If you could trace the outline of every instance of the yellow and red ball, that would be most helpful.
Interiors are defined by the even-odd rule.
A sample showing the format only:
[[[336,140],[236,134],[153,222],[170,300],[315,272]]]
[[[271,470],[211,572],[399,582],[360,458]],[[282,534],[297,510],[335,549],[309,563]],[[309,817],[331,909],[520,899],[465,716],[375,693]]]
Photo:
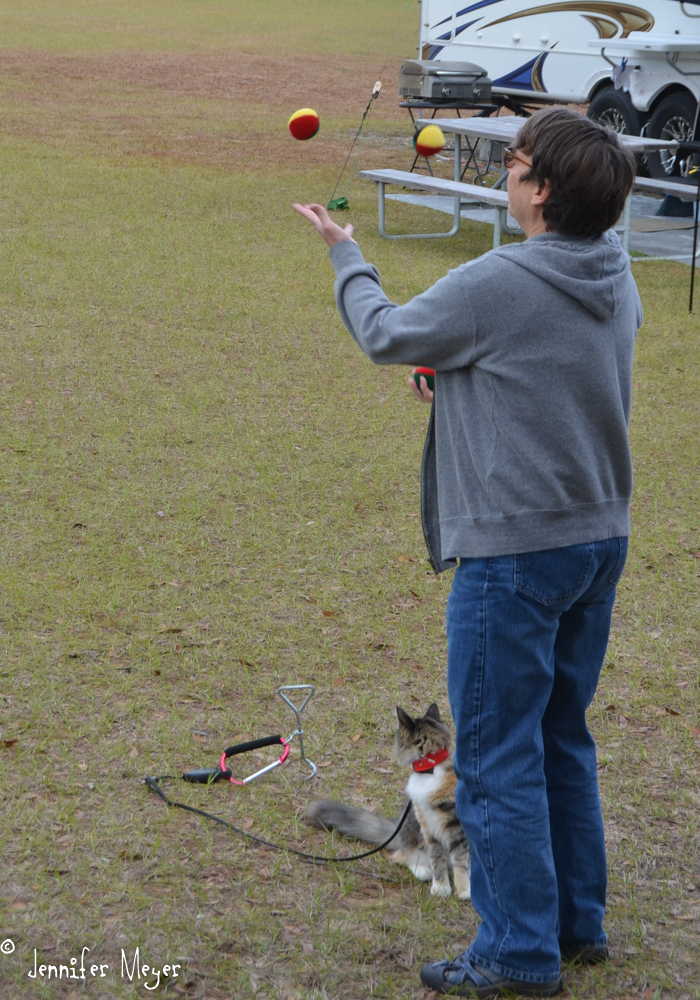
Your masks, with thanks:
[[[424,157],[429,157],[438,153],[444,148],[446,140],[444,134],[438,125],[431,124],[423,127],[420,131],[416,132],[413,139],[414,147],[417,153]]]
[[[290,118],[288,124],[290,132],[295,139],[300,140],[307,140],[316,135],[320,127],[320,122],[318,114],[312,108],[302,108],[294,113]]]

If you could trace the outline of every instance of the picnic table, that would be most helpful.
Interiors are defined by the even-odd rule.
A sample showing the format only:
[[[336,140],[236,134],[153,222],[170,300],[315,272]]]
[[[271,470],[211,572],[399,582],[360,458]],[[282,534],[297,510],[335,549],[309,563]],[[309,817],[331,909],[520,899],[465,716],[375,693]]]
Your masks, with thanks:
[[[502,201],[497,201],[495,195],[506,193],[499,190],[508,175],[505,168],[493,187],[462,184],[463,192],[459,190],[462,174],[462,139],[466,143],[471,159],[475,154],[477,140],[492,141],[497,152],[493,158],[502,160],[502,149],[513,143],[520,128],[526,119],[518,116],[510,115],[495,118],[474,117],[453,119],[439,118],[415,121],[416,127],[421,128],[429,124],[439,125],[443,132],[454,135],[454,181],[445,181],[434,177],[418,179],[414,173],[392,170],[361,171],[360,176],[373,181],[379,185],[379,231],[382,236],[389,239],[412,238],[440,238],[454,235],[459,230],[461,201],[463,197],[471,201],[494,205],[496,209],[496,224],[494,228],[494,247],[500,245],[500,233],[508,230],[505,224],[505,212]],[[451,231],[442,233],[393,235],[386,231],[385,184],[392,184],[454,197],[454,221]],[[619,139],[635,153],[677,148],[677,142],[630,135],[620,133]],[[623,214],[616,228],[620,234],[624,249],[628,250],[629,234],[630,197],[628,197]]]

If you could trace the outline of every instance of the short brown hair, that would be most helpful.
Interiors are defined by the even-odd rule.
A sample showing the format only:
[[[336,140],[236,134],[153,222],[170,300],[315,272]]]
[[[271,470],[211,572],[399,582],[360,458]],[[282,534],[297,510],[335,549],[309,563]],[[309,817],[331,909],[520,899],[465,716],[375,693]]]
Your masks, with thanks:
[[[634,154],[622,145],[615,133],[572,109],[564,107],[553,107],[537,113],[527,120],[518,133],[514,146],[532,159],[532,169],[520,179],[537,181],[541,186],[549,179],[552,191],[543,206],[543,217],[549,229],[563,234],[595,238],[614,225],[621,215],[636,173]]]

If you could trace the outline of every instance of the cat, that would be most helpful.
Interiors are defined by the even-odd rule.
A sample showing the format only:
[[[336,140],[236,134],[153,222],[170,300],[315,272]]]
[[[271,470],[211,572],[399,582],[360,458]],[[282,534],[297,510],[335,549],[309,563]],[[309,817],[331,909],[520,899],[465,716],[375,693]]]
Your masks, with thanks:
[[[413,718],[397,706],[398,728],[395,735],[395,758],[400,765],[413,766],[414,770],[406,786],[406,794],[411,802],[411,808],[403,825],[396,838],[387,848],[395,862],[405,864],[420,881],[432,879],[431,894],[439,896],[451,895],[450,874],[451,869],[457,896],[465,900],[470,898],[469,847],[455,808],[456,778],[452,762],[452,736],[449,728],[441,719],[438,706],[432,703],[423,717]],[[314,800],[307,808],[305,818],[309,824],[319,829],[336,830],[345,835],[379,845],[390,837],[397,824],[368,811],[331,800]]]

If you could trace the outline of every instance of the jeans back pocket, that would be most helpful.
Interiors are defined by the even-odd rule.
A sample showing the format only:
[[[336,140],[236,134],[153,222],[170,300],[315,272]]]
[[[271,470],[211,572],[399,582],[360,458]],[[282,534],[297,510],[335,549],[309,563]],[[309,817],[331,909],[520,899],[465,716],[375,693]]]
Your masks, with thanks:
[[[573,600],[581,593],[588,578],[594,556],[594,542],[566,547],[519,554],[515,556],[515,587],[516,591],[546,606],[562,604]]]

